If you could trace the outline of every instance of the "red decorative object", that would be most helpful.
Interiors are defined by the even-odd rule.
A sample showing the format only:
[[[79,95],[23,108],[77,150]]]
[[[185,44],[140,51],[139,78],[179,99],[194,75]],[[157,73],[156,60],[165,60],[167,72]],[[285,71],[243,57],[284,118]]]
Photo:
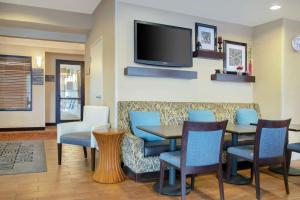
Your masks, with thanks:
[[[236,70],[238,70],[238,74],[241,75],[242,74],[243,66],[240,65],[236,67]]]
[[[248,74],[251,76],[253,72],[252,69],[253,71],[252,66],[253,68],[252,64],[251,59],[248,66]]]

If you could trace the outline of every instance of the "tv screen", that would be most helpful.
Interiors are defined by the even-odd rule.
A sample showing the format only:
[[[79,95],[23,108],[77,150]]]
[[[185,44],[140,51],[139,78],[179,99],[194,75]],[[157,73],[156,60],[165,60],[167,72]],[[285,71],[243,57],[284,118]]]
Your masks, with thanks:
[[[190,29],[184,28],[165,25],[146,22],[140,21],[135,20],[135,62],[145,64],[162,66],[179,67],[192,67],[192,30]]]

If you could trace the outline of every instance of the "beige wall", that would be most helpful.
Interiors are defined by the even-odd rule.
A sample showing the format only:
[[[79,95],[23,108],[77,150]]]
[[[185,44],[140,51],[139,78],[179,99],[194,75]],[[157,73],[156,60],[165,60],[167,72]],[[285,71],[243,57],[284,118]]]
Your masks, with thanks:
[[[45,82],[45,105],[46,103],[45,112],[45,117],[46,123],[55,123],[56,121],[56,112],[55,114],[56,108],[56,88],[55,82]],[[84,55],[72,54],[52,53],[46,52],[45,57],[45,74],[48,75],[55,75],[56,73],[56,59],[68,60],[77,61],[84,61]]]
[[[296,36],[300,36],[300,22],[289,20],[284,20],[283,23],[284,32],[283,39],[283,60],[284,58],[283,67],[283,71],[282,76],[283,80],[282,91],[283,96],[282,111],[282,117],[290,117],[293,119],[293,123],[300,123],[300,104],[299,106],[300,98],[300,83],[299,79],[300,69],[300,53],[293,50],[291,44],[292,39]]]
[[[45,106],[45,89],[44,85],[32,85],[32,111],[8,111],[10,112],[2,111],[0,113],[0,128],[7,128],[28,127],[45,127],[45,112],[44,114]],[[12,55],[27,56],[32,56],[32,67],[35,68],[36,66],[36,56],[44,56],[45,52],[43,49],[39,48],[11,45],[6,45],[0,44],[0,54]]]
[[[48,52],[47,55],[51,52],[61,53],[59,54],[50,54],[58,56],[63,53],[76,54],[84,54],[84,45],[80,44],[46,41],[27,39],[4,37],[0,37],[0,54],[27,56],[32,56],[32,68],[36,67],[36,56],[43,56],[43,62],[42,66],[45,70],[45,74],[51,74],[55,72],[53,68],[48,66],[53,66],[52,64],[48,65],[50,61],[46,60],[46,52]],[[33,85],[32,90],[33,94],[32,107],[32,111],[12,111],[8,112],[2,111],[0,113],[0,128],[25,127],[44,127],[46,122],[53,122],[55,121],[50,121],[54,116],[48,113],[52,113],[55,108],[51,102],[51,98],[53,98],[53,90],[54,86],[45,82],[45,84],[41,86],[37,85]],[[80,59],[77,56],[73,56],[68,58]],[[82,61],[83,56],[79,56]],[[64,57],[65,55],[61,55]]]
[[[98,6],[93,14],[93,18],[94,22],[92,30],[89,34],[88,39],[86,46],[86,57],[87,65],[89,68],[91,59],[90,54],[90,46],[96,41],[101,38],[103,42],[103,104],[109,106],[110,110],[110,121],[113,127],[114,126],[115,106],[115,0],[103,0]],[[89,85],[89,77],[87,76],[86,88],[89,93],[89,87],[99,87],[98,85]],[[89,99],[87,99],[86,103],[89,104]],[[99,94],[90,94],[95,96]]]
[[[277,20],[279,21],[272,22],[258,26],[254,28],[254,49],[253,60],[254,58],[253,70],[256,77],[256,82],[254,85],[254,101],[260,104],[261,111],[263,118],[277,118],[277,119],[281,117],[282,99],[282,64],[283,60],[282,49],[282,34],[283,36],[282,20]]]
[[[164,101],[175,101],[214,102],[253,102],[253,84],[247,83],[235,83],[211,81],[210,76],[214,73],[215,69],[223,69],[223,64],[222,60],[214,60],[198,58],[193,58],[193,68],[183,68],[179,70],[192,70],[198,72],[198,79],[194,80],[188,80],[161,78],[137,77],[130,77],[124,76],[124,69],[128,66],[135,66],[152,67],[134,63],[134,19],[165,24],[189,28],[193,29],[193,41],[194,39],[194,27],[196,22],[216,25],[218,28],[218,35],[222,35],[224,39],[248,43],[252,44],[252,30],[250,27],[206,19],[159,10],[155,9],[147,8],[119,2],[117,5],[117,45],[117,57],[118,61],[117,66],[117,89],[119,101],[126,100]]]

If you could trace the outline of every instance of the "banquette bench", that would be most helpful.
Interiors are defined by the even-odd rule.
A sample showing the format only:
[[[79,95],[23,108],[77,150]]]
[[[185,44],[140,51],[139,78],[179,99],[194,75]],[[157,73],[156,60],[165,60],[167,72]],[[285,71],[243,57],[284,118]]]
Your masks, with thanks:
[[[234,123],[236,121],[235,114],[236,110],[240,108],[254,108],[260,116],[260,112],[258,104],[252,103],[212,103],[190,102],[161,102],[139,101],[120,101],[118,104],[118,127],[124,129],[126,132],[122,144],[122,159],[126,170],[129,177],[137,181],[142,181],[144,177],[150,176],[154,173],[158,173],[160,168],[159,163],[159,156],[160,152],[168,151],[168,142],[164,141],[152,143],[153,142],[146,142],[142,139],[132,134],[130,129],[129,116],[129,111],[159,111],[160,113],[162,125],[179,125],[183,124],[183,120],[187,120],[188,110],[207,109],[213,111],[218,121],[221,120],[228,119],[230,123]]]

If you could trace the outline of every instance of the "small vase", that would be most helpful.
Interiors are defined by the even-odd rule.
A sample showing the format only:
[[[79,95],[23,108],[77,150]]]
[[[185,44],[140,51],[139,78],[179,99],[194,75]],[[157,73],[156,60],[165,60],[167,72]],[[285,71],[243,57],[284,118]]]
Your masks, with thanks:
[[[252,62],[250,60],[248,67],[248,73],[250,77],[252,74],[252,72],[253,68],[252,70],[253,65],[252,67]]]

